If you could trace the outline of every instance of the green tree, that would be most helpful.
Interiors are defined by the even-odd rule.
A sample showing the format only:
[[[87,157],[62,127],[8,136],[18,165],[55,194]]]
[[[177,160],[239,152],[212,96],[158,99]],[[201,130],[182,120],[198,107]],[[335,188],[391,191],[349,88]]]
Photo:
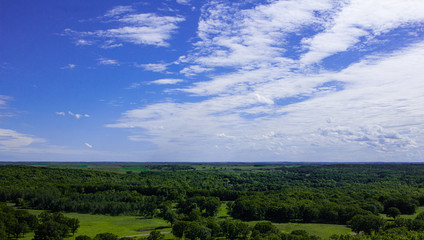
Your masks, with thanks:
[[[81,235],[79,236],[78,236],[74,239],[77,240],[91,240],[92,238],[86,235]]]
[[[240,238],[242,239],[246,239],[247,237],[251,232],[250,228],[248,224],[240,221],[238,220],[225,220],[221,222],[220,223],[221,229],[223,233],[226,238],[231,240]]]
[[[386,210],[386,215],[393,218],[393,219],[401,215],[401,213],[399,209],[395,207],[391,207]]]
[[[25,233],[29,232],[29,228],[26,222],[16,222],[11,226],[10,227],[10,231],[15,238],[18,238],[22,233],[23,237]]]
[[[184,234],[188,228],[189,226],[189,222],[185,221],[176,221],[174,225],[172,227],[172,231],[171,231],[173,235],[177,237],[182,238]]]
[[[208,228],[199,224],[200,223],[195,222],[191,222],[188,227],[185,234],[186,237],[193,240],[197,239],[204,240],[209,239],[211,236],[211,230]]]
[[[67,226],[70,228],[70,232],[74,235],[77,230],[80,226],[80,222],[79,219],[75,218],[70,218],[65,222],[67,222]]]
[[[216,215],[218,212],[219,208],[221,204],[219,198],[215,197],[209,197],[205,199],[205,201],[203,205],[205,209],[206,215],[211,217]]]
[[[118,240],[118,236],[114,234],[110,233],[99,233],[101,234],[97,234],[94,238],[94,240]]]
[[[385,220],[381,217],[373,215],[355,215],[348,223],[353,231],[358,233],[362,231],[367,234],[369,234],[374,231],[377,232],[381,229],[380,228],[384,226],[385,222]]]
[[[168,208],[167,208],[163,214],[163,219],[167,221],[171,224],[171,227],[174,223],[174,222],[178,220],[178,217],[176,212]]]
[[[148,235],[147,240],[161,240],[165,238],[165,235],[161,234],[161,232],[156,230],[155,230],[151,232],[150,231],[149,237]]]
[[[259,222],[254,225],[253,230],[257,230],[258,232],[262,234],[269,233],[276,233],[280,232],[278,230],[271,222],[267,221],[265,222]]]
[[[52,220],[49,220],[39,225],[35,232],[34,240],[61,240],[65,238],[68,234],[69,233],[69,229],[66,225],[56,222]]]
[[[415,219],[422,220],[424,220],[424,212],[422,212],[418,214]]]

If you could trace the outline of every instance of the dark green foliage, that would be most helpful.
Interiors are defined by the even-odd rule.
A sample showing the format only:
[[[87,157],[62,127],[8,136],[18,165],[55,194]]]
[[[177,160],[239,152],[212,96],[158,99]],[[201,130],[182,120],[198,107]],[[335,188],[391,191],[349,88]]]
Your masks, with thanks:
[[[372,232],[377,232],[384,226],[385,222],[385,220],[381,217],[373,215],[355,215],[348,223],[353,231],[359,233],[359,232],[363,232],[367,234],[369,234]]]
[[[263,199],[257,198],[242,198],[236,200],[231,209],[231,215],[235,218],[236,218],[248,221],[251,220],[261,220],[265,219],[265,216],[267,208],[266,203],[261,200]]]
[[[416,219],[420,220],[424,220],[424,212],[419,213],[416,217]]]
[[[3,223],[0,223],[0,239],[7,239],[7,234],[6,229]]]
[[[253,228],[253,231],[257,231],[262,234],[273,233],[278,233],[278,229],[270,222],[266,221],[264,222],[260,222],[255,224]]]
[[[42,212],[39,216],[40,223],[35,231],[34,240],[47,240],[51,239],[58,240],[64,239],[70,232],[75,233],[79,226],[79,220],[77,219],[65,217],[62,213],[58,212],[52,213],[46,212]]]
[[[240,221],[234,220],[225,220],[221,222],[220,221],[221,232],[222,230],[222,235],[228,239],[246,239],[249,234],[251,233],[251,229],[250,229],[248,224]]]
[[[95,236],[93,240],[118,240],[118,236],[114,234],[110,233],[100,233]]]
[[[35,231],[35,233],[34,240],[61,240],[65,238],[68,234],[69,232],[69,228],[65,225],[58,222],[52,220],[48,220],[39,225],[39,226]]]
[[[191,239],[193,240],[197,239],[204,240],[209,239],[211,236],[211,230],[208,228],[204,226],[203,226],[199,223],[195,222],[191,222],[189,225],[188,229],[185,232],[185,236],[187,239]]]
[[[388,210],[389,209],[393,207],[397,208],[403,214],[414,214],[418,204],[418,201],[409,197],[410,196],[400,196],[394,197],[396,196],[391,196],[386,199],[385,198],[383,202],[385,210],[386,214]]]
[[[25,210],[15,210],[14,208],[6,206],[6,204],[0,203],[0,236],[8,236],[16,238],[25,236],[25,234],[29,232],[38,226],[38,222],[37,217],[31,214]],[[1,240],[6,238],[0,238]]]
[[[90,240],[92,239],[88,236],[84,235],[79,235],[81,236],[78,236],[74,239],[77,240]]]
[[[69,227],[70,228],[70,232],[74,235],[78,228],[79,228],[80,224],[79,220],[75,218],[72,218],[68,219],[66,223]]]
[[[401,215],[401,213],[399,209],[395,207],[391,207],[387,209],[386,212],[387,216],[394,218],[395,218],[400,215]]]
[[[197,197],[193,197],[186,200],[180,200],[177,205],[178,212],[187,215],[193,214],[196,215],[202,215],[206,217],[211,217],[215,216],[218,211],[219,207],[221,204],[219,198],[215,197],[209,197],[199,196]],[[192,221],[193,221],[193,217],[199,217],[197,216],[193,216],[188,218]]]
[[[277,235],[281,232],[270,222],[260,222],[255,224],[252,230],[252,235],[250,236],[254,239],[266,239],[275,238],[279,239]]]
[[[185,232],[188,230],[189,226],[189,222],[185,221],[178,221],[176,222],[175,222],[172,228],[172,234],[177,237],[182,238]]]
[[[289,234],[285,233],[281,233],[279,237],[281,237],[278,239],[285,240],[318,240],[320,239],[318,236],[310,235],[304,230],[294,230]]]
[[[194,239],[198,238],[203,239],[208,239],[211,237],[215,237],[229,239],[246,239],[251,234],[252,230],[247,223],[242,222],[238,220],[225,220],[218,222],[211,218],[209,218],[204,222],[200,222],[178,221],[173,225],[172,232],[176,237],[182,238],[183,236],[189,239]],[[268,223],[264,223],[264,225],[259,224],[257,228],[263,230],[265,234],[278,233],[278,230],[273,226],[269,226]],[[257,230],[259,235],[262,233]]]
[[[156,230],[151,232],[150,231],[149,237],[148,235],[147,240],[161,240],[165,238],[166,237],[162,234],[161,233],[161,232]]]
[[[116,215],[123,214],[141,215],[145,217],[161,216],[172,224],[174,235],[179,235],[225,237],[229,239],[238,239],[249,236],[259,239],[295,239],[301,237],[312,237],[293,234],[278,234],[272,231],[265,233],[259,227],[255,229],[238,220],[229,220],[219,221],[213,218],[222,204],[221,200],[226,201],[231,217],[242,220],[267,220],[275,222],[303,222],[344,224],[358,215],[357,219],[363,219],[383,213],[393,217],[398,216],[397,209],[404,214],[414,213],[418,205],[424,203],[424,165],[399,164],[353,164],[278,166],[261,165],[255,166],[239,165],[220,171],[209,168],[202,170],[197,166],[158,164],[140,167],[141,174],[125,174],[128,169],[121,174],[112,172],[56,168],[16,166],[0,166],[0,201],[13,202],[24,208],[43,209],[55,212],[62,211]],[[0,234],[7,233],[9,237],[20,236],[33,229],[41,233],[47,223],[54,227],[53,222],[68,226],[67,236],[76,231],[78,224],[77,220],[68,221],[60,214],[40,214],[40,226],[37,219],[23,213],[12,213],[13,217],[6,218],[10,213],[2,209],[0,216]],[[416,220],[396,220],[385,227],[383,231],[404,228],[408,231],[420,231],[424,229],[423,218],[419,216]],[[361,230],[368,232],[378,230],[372,227],[372,230]]]

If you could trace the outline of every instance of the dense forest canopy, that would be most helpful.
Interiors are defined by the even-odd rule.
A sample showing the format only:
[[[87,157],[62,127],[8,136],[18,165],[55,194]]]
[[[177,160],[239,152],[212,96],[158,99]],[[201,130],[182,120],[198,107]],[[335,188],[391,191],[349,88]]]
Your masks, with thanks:
[[[117,215],[125,214],[143,216],[147,218],[160,217],[168,221],[173,227],[173,235],[207,234],[208,238],[221,237],[229,233],[222,230],[230,225],[235,229],[239,228],[252,234],[253,230],[243,225],[243,221],[271,221],[275,223],[293,222],[314,223],[349,224],[354,231],[369,233],[374,232],[388,225],[378,216],[384,214],[395,217],[401,214],[414,214],[418,206],[424,205],[424,165],[414,164],[343,164],[321,165],[212,165],[208,166],[157,164],[133,165],[125,166],[126,172],[101,171],[73,166],[54,167],[10,165],[0,166],[0,202],[10,202],[21,208],[48,210],[55,212],[72,212]],[[424,229],[424,223],[420,226],[422,219],[414,222],[392,223],[391,228],[402,227],[410,231],[419,231]],[[230,215],[236,220],[219,221],[214,218],[221,204],[226,204]],[[377,227],[364,228],[363,222]],[[197,234],[189,233],[189,229],[198,229]],[[235,239],[240,238],[236,233]]]

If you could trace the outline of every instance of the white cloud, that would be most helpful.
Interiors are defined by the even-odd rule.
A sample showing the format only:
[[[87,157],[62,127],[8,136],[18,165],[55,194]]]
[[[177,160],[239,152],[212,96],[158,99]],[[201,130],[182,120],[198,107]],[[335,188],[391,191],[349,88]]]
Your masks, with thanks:
[[[12,98],[8,96],[2,95],[0,95],[0,109],[3,109],[7,107],[8,103],[8,100],[9,102]]]
[[[95,39],[100,39],[104,41],[100,46],[104,48],[112,48],[122,46],[126,42],[136,44],[160,46],[165,47],[169,45],[168,41],[173,33],[178,29],[178,24],[186,19],[180,16],[160,16],[154,13],[143,13],[135,14],[135,9],[130,6],[118,6],[107,12],[104,17],[107,21],[104,22],[111,26],[106,29],[80,32],[69,29],[65,29],[65,35],[73,36],[76,40],[76,45],[91,45],[95,43]]]
[[[307,65],[357,45],[358,41],[370,43],[376,35],[383,38],[388,31],[420,21],[424,21],[420,3],[416,1],[391,1],[387,2],[365,1],[346,1],[342,2],[321,0],[312,1],[274,1],[254,7],[231,1],[211,1],[202,8],[198,31],[199,40],[188,55],[180,57],[174,64],[183,66],[180,73],[191,77],[193,84],[183,89],[172,89],[189,95],[195,100],[173,102],[169,100],[124,112],[119,120],[106,126],[113,128],[128,128],[131,133],[128,140],[148,142],[156,147],[155,151],[149,152],[151,159],[168,159],[188,160],[186,156],[202,156],[203,161],[296,160],[337,161],[341,155],[344,161],[373,161],[377,160],[396,161],[400,159],[415,161],[423,160],[418,153],[424,150],[424,85],[422,64],[424,60],[424,42],[413,44],[405,43],[395,51],[378,53],[369,50],[364,56],[361,49],[354,49],[359,57],[340,71],[331,71]],[[160,66],[151,65],[151,69],[166,70]],[[368,16],[374,9],[376,16]],[[416,3],[417,9],[410,8]],[[307,34],[307,38],[302,39],[303,34]]]
[[[167,68],[168,64],[157,63],[155,64],[135,64],[136,67],[144,68],[146,70],[156,72],[164,72]]]
[[[86,46],[93,45],[94,43],[94,41],[91,41],[83,39],[77,39],[75,42],[76,45],[79,46]]]
[[[77,66],[74,64],[69,64],[67,65],[60,68],[62,69],[73,69]]]
[[[88,143],[85,143],[83,144],[89,148],[93,148],[93,146],[92,145]]]
[[[102,46],[101,44],[101,48],[109,49],[123,46],[123,44],[121,43],[116,43],[116,41],[114,40],[108,40],[103,42],[105,43]]]
[[[207,67],[203,67],[199,65],[191,65],[191,66],[184,68],[179,72],[187,76],[194,76],[200,73],[209,72],[207,71],[211,71],[214,69]]]
[[[315,16],[319,12],[324,12],[332,7],[331,1],[322,0],[305,3],[301,1],[277,1],[252,8],[241,10],[238,3],[234,3],[218,1],[212,1],[203,7],[198,29],[198,35],[201,40],[196,43],[197,50],[189,59],[203,67],[217,67],[226,66],[250,68],[261,66],[265,64],[279,63],[286,60],[280,56],[285,52],[286,38],[290,34],[301,30],[303,26],[317,22],[319,19]]]
[[[325,137],[332,137],[336,140],[343,142],[350,142],[369,145],[368,146],[376,149],[379,151],[392,151],[407,150],[416,147],[416,142],[407,136],[402,136],[397,132],[393,130],[387,130],[380,126],[376,125],[372,126],[365,126],[358,129],[351,129],[345,126],[340,126],[329,128],[322,129],[321,134]]]
[[[105,17],[113,17],[124,14],[125,13],[133,12],[136,10],[131,6],[117,6],[107,12],[105,15]]]
[[[423,149],[423,141],[424,117],[424,83],[421,77],[424,73],[421,64],[424,60],[424,42],[390,55],[374,56],[351,66],[340,72],[327,72],[296,74],[287,72],[279,77],[278,71],[273,74],[264,72],[274,72],[270,67],[256,75],[259,80],[255,83],[253,75],[248,88],[236,81],[203,101],[191,103],[162,103],[149,105],[144,108],[127,111],[118,122],[107,126],[117,128],[142,129],[144,134],[137,133],[134,139],[153,142],[165,154],[174,151],[184,153],[191,151],[208,156],[206,160],[234,160],[233,156],[244,156],[243,160],[256,160],[264,158],[286,160],[314,160],[320,161],[335,160],[342,154],[344,161],[361,161],[374,160],[383,158],[387,161],[397,161],[399,156],[416,162],[419,158],[409,158],[414,149]],[[227,82],[238,74],[228,74]],[[294,101],[300,96],[305,96],[307,100]],[[247,71],[239,77],[250,76]],[[200,88],[195,84],[194,89]],[[360,152],[365,154],[351,154]]]
[[[110,59],[104,58],[100,58],[98,59],[97,59],[99,63],[99,64],[104,65],[113,65],[118,66],[119,64],[117,60]]]
[[[167,85],[171,85],[183,82],[185,80],[179,79],[160,79],[152,81],[151,80],[150,84]]]
[[[177,3],[181,4],[186,5],[190,3],[190,0],[176,0]]]
[[[141,86],[143,84],[139,83],[133,83],[128,87],[125,89],[135,89]]]
[[[6,149],[24,147],[36,142],[43,142],[44,140],[36,138],[32,136],[26,134],[22,134],[10,129],[0,129],[0,149],[2,150]]]
[[[88,118],[91,116],[88,114],[75,113],[71,111],[68,111],[67,113],[68,115],[76,118],[77,119],[84,118],[82,117]],[[65,116],[66,116],[66,113],[64,112],[56,112],[56,115]]]
[[[352,47],[359,42],[361,37],[372,38],[403,25],[410,24],[424,20],[424,2],[419,0],[396,1],[398,0],[379,1],[355,0],[353,1],[348,1],[342,8],[340,12],[330,19],[330,23],[326,22],[326,28],[323,32],[303,41],[308,52],[302,56],[301,62],[305,64],[315,63],[338,52],[345,51]]]
[[[9,106],[9,102],[14,99],[13,98],[9,96],[4,95],[0,95],[0,118],[7,117],[12,117],[16,115],[14,113],[10,111]]]

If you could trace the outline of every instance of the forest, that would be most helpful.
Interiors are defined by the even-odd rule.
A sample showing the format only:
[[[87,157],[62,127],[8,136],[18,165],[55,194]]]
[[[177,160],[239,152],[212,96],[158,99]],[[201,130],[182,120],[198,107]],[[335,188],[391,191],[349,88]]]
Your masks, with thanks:
[[[286,224],[347,225],[351,231],[344,234],[334,233],[329,239],[424,239],[424,213],[418,212],[424,204],[424,165],[416,164],[227,164],[189,164],[118,163],[110,164],[0,164],[0,239],[30,239],[51,239],[125,239],[286,239],[323,239],[322,236],[311,234],[304,230],[283,231],[277,227]],[[84,223],[77,218],[67,217],[67,213],[115,216],[134,216],[150,221],[160,220],[168,222],[169,232],[161,231],[160,227],[149,229],[147,236],[120,236],[108,230],[89,235],[79,234],[78,230]],[[224,208],[227,216],[219,215]]]

